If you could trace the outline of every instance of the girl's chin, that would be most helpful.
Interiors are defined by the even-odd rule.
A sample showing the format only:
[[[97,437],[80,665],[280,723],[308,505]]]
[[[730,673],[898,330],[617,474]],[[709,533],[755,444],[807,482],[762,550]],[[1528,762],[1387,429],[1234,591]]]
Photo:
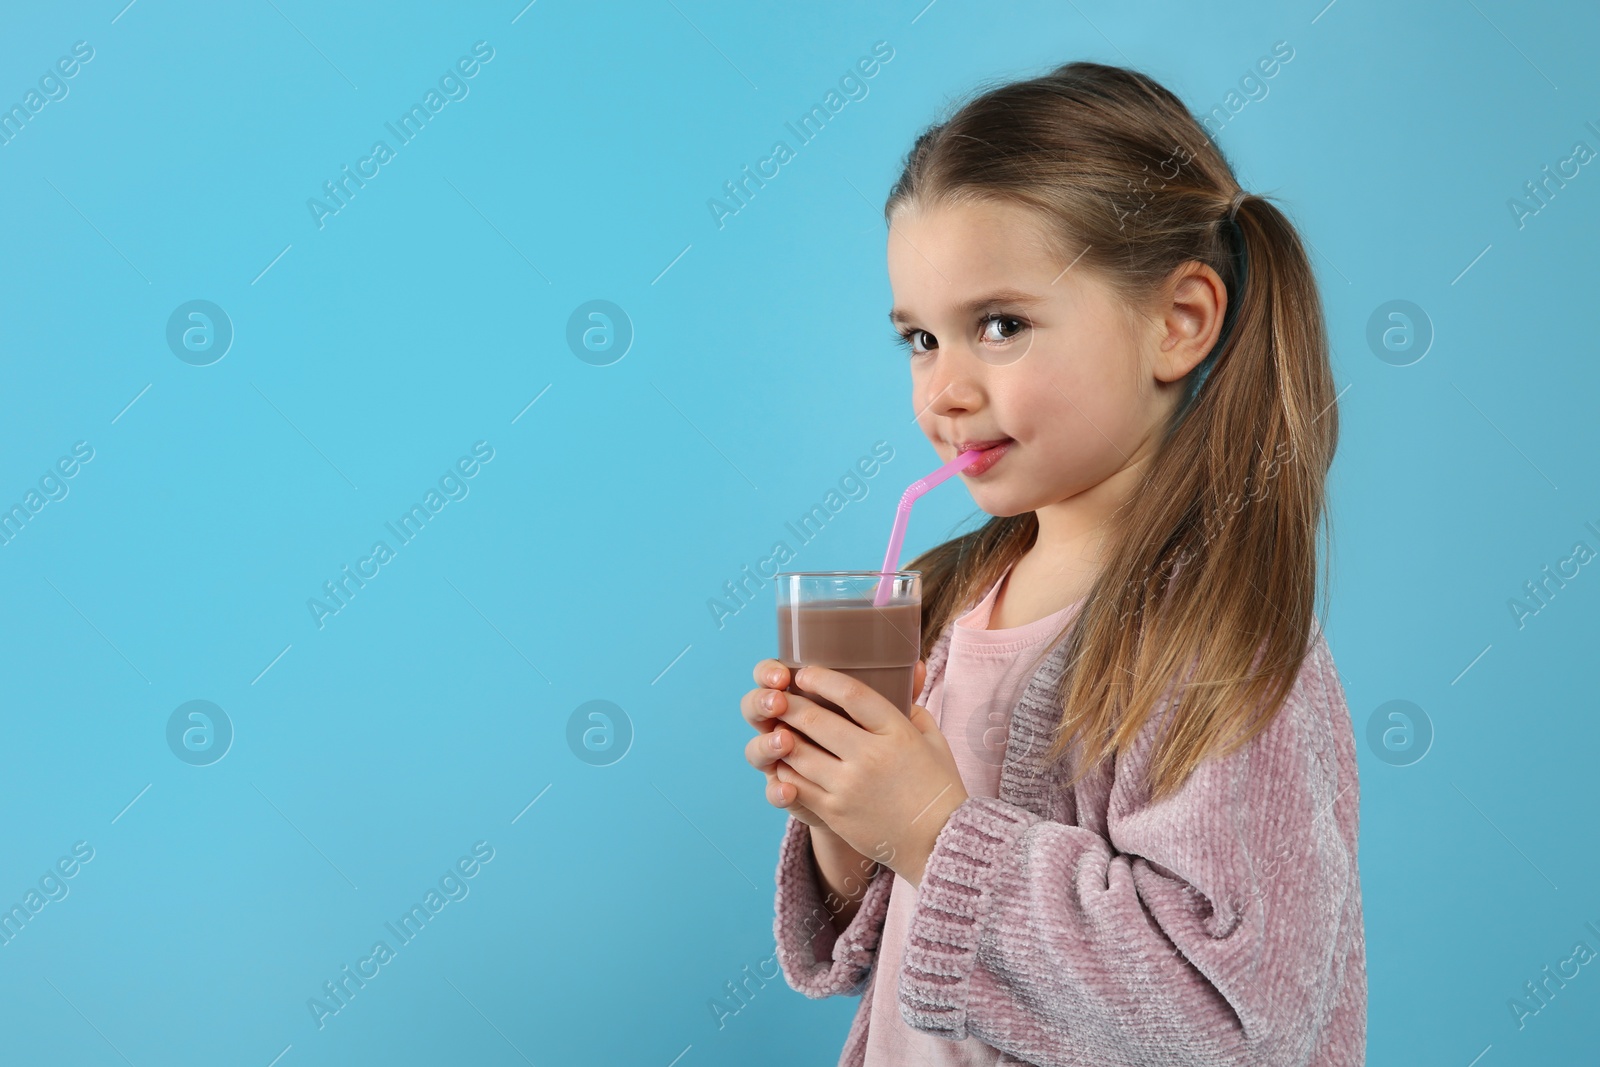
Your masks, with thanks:
[[[1035,504],[1019,503],[1009,494],[986,487],[977,487],[971,494],[978,507],[986,513],[999,518],[1010,517],[1037,509]]]

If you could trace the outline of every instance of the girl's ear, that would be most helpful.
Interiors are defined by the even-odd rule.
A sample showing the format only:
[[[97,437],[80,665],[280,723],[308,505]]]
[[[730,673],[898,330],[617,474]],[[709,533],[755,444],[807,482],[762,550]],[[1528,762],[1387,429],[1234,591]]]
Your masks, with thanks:
[[[1219,338],[1228,298],[1226,286],[1213,268],[1192,260],[1176,269],[1163,292],[1164,307],[1160,315],[1154,373],[1161,382],[1172,383],[1184,378],[1205,358]]]
[[[916,665],[914,672],[913,697],[913,702],[921,695],[926,677],[926,660],[919,660]]]

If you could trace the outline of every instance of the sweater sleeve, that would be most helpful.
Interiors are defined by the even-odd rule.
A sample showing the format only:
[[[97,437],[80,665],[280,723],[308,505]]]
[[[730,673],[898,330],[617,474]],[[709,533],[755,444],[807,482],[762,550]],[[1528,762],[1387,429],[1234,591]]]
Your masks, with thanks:
[[[860,905],[848,926],[837,934],[814,867],[809,826],[790,815],[782,840],[777,870],[774,932],[779,962],[788,985],[813,1000],[836,995],[859,995],[864,989],[874,964],[885,921],[894,871],[881,865],[866,889]]]
[[[1158,1064],[1186,1067],[1290,1067],[1308,1064],[1318,1043],[1342,1050],[1337,1062],[1359,1063],[1364,1041],[1339,1005],[1364,976],[1356,838],[1355,745],[1341,691],[1330,685],[1331,659],[1318,637],[1286,702],[1269,727],[1236,753],[1204,762],[1177,793],[1151,806],[1140,781],[1151,746],[1143,736],[1117,761],[1110,787],[1105,836],[993,798],[969,798],[940,830],[919,890],[899,981],[899,1006],[906,1023],[951,1041],[972,1036],[1039,1067]]]

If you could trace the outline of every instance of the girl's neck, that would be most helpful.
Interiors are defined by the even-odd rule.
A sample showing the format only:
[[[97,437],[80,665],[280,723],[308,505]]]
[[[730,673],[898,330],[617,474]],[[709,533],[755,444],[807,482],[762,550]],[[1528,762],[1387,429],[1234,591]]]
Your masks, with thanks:
[[[1060,611],[1086,596],[1099,572],[1099,561],[1092,557],[1088,559],[1069,551],[1065,553],[1043,551],[1037,543],[1013,565],[1003,581],[991,611],[988,628],[995,630],[1022,626]]]
[[[1135,490],[1143,476],[1143,467],[1152,453],[1153,445],[1148,440],[1126,464],[1091,488],[1034,511],[1039,527],[1032,546],[1017,560],[998,594],[991,615],[991,630],[1023,625],[1061,610],[1086,596],[1099,574],[1105,558],[1105,539],[1113,516]]]

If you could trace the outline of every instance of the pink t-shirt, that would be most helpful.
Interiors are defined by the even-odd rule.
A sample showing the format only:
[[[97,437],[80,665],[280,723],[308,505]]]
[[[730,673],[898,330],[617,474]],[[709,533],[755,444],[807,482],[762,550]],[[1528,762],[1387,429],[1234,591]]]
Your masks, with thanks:
[[[1009,573],[1009,567],[982,600],[954,622],[946,667],[929,692],[926,705],[951,748],[966,791],[973,797],[997,798],[1010,714],[1037,668],[1041,655],[1083,600],[1023,626],[995,630],[987,629],[992,608]],[[898,979],[904,952],[906,933],[917,898],[917,887],[895,874],[877,958],[864,1067],[993,1067],[1000,1052],[973,1036],[955,1043],[910,1027],[903,1020],[898,1005]]]

